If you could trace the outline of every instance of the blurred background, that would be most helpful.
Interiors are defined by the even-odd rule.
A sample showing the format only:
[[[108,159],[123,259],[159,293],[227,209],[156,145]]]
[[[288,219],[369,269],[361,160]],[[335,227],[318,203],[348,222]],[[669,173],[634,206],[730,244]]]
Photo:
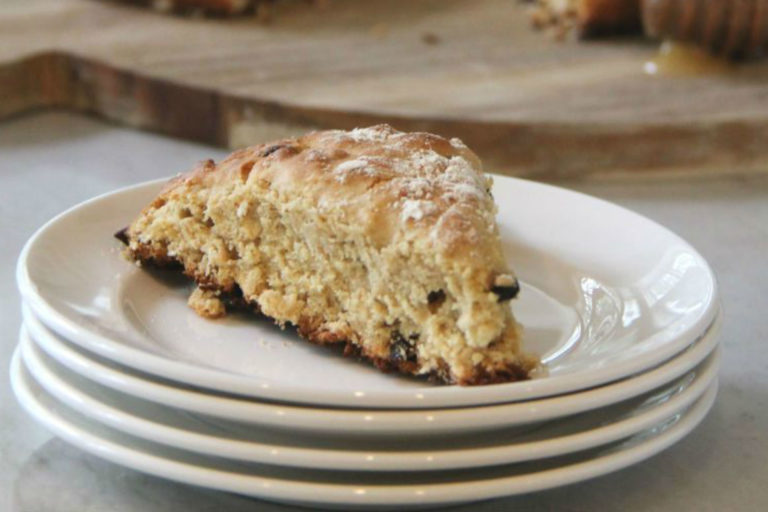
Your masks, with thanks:
[[[461,138],[484,158],[490,171],[543,178],[642,172],[686,172],[752,170],[764,167],[768,153],[768,66],[760,60],[768,34],[768,7],[763,0],[712,2],[701,0],[481,0],[398,0],[376,1],[332,0],[169,0],[145,1],[52,0],[6,0],[0,8],[0,118],[14,117],[38,108],[56,108],[83,113],[125,125],[229,149],[320,128],[348,128],[387,122],[402,130],[422,130]]]

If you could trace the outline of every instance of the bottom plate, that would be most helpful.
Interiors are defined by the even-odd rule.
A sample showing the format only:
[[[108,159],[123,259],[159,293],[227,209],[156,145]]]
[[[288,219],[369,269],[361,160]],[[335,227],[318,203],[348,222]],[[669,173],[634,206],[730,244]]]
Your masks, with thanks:
[[[91,421],[69,409],[46,393],[28,373],[17,350],[12,360],[11,377],[13,390],[23,407],[56,435],[87,452],[121,465],[157,476],[194,485],[278,501],[309,505],[335,506],[344,508],[425,506],[455,504],[525,493],[565,485],[612,472],[645,459],[665,449],[681,439],[699,424],[713,404],[717,389],[716,383],[689,409],[622,442],[573,455],[520,464],[470,470],[393,474],[293,469],[255,464],[249,464],[198,455],[137,439]]]

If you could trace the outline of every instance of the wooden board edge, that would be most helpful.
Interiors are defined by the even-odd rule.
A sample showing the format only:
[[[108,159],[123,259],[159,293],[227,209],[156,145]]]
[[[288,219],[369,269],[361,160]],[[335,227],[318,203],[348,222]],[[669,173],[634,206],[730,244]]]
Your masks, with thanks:
[[[768,120],[725,120],[703,124],[643,124],[630,126],[550,123],[508,123],[436,118],[421,119],[368,112],[352,112],[285,104],[256,98],[224,95],[218,91],[169,82],[160,78],[140,74],[85,57],[57,52],[46,52],[17,61],[0,64],[0,120],[42,108],[58,107],[95,115],[128,126],[216,146],[233,148],[282,136],[296,135],[313,129],[336,128],[347,129],[386,122],[402,130],[431,132],[462,139],[483,158],[489,170],[504,174],[542,178],[573,177],[610,173],[612,169],[622,173],[670,172],[679,169],[754,168],[768,161]]]

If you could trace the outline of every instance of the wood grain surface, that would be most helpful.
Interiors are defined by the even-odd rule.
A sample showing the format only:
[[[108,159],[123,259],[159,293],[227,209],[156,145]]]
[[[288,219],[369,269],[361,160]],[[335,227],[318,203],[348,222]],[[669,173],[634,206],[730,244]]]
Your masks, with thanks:
[[[760,169],[768,166],[768,65],[756,62],[725,73],[696,76],[647,76],[642,65],[656,53],[655,44],[639,39],[583,43],[555,41],[530,30],[524,8],[513,0],[333,0],[324,10],[302,1],[279,2],[271,23],[264,24],[251,17],[205,19],[163,15],[142,8],[95,0],[6,0],[0,3],[0,119],[37,108],[58,107],[93,113],[121,123],[222,146],[234,147],[317,128],[333,127],[348,128],[386,121],[404,130],[425,130],[462,138],[484,157],[493,171],[530,176],[579,176],[591,173],[613,172]]]

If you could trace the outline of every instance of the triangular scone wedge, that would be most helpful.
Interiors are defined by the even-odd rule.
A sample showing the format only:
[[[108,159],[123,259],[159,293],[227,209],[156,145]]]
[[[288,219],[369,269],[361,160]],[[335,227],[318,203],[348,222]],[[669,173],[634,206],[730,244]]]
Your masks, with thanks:
[[[189,301],[198,312],[213,317],[223,313],[230,302],[251,305],[281,325],[294,324],[302,337],[319,344],[346,343],[345,353],[365,357],[381,369],[434,377],[441,381],[468,385],[524,380],[537,362],[520,351],[520,331],[507,302],[518,293],[518,284],[503,255],[489,180],[483,173],[477,156],[459,141],[424,133],[403,133],[382,125],[349,131],[323,131],[237,151],[217,165],[212,160],[170,182],[160,194],[121,235],[133,260],[157,265],[178,264],[200,285]]]

